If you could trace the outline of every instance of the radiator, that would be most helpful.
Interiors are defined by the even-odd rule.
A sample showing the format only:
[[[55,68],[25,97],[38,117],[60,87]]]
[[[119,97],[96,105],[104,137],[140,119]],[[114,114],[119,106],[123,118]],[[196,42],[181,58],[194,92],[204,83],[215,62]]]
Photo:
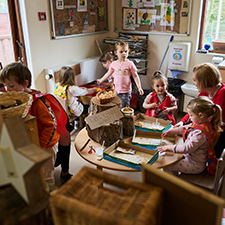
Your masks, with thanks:
[[[99,61],[99,57],[94,57],[96,58],[92,58],[86,59],[76,62],[61,65],[50,68],[46,68],[45,67],[44,72],[46,83],[46,88],[48,93],[54,94],[55,87],[57,82],[58,82],[58,73],[62,66],[68,66],[72,67],[75,71],[77,75],[75,77],[77,86],[78,86],[90,83],[103,76],[106,72],[106,70]]]

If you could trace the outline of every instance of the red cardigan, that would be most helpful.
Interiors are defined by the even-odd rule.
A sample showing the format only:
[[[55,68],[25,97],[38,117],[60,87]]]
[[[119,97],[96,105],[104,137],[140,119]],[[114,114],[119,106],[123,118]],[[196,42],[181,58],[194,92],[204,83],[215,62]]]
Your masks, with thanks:
[[[222,120],[224,124],[225,122],[225,84],[223,83],[221,83],[222,85],[218,92],[214,95],[212,99],[213,103],[214,103],[220,106],[222,110]],[[185,124],[189,119],[189,114],[187,114],[180,120]],[[208,93],[204,92],[202,92],[197,96],[209,96]],[[225,129],[224,125],[222,128]]]

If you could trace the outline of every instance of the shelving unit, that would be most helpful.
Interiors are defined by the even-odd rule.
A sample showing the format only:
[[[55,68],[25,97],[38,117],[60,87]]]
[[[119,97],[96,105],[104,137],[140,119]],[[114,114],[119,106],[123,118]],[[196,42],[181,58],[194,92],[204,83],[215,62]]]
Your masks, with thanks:
[[[122,40],[126,41],[128,43],[130,50],[129,56],[128,58],[132,61],[133,61],[136,66],[138,70],[138,74],[141,75],[146,75],[147,73],[148,58],[147,60],[148,52],[148,34],[135,34],[119,33],[117,38],[105,38],[103,41],[104,43],[114,45],[117,41]]]

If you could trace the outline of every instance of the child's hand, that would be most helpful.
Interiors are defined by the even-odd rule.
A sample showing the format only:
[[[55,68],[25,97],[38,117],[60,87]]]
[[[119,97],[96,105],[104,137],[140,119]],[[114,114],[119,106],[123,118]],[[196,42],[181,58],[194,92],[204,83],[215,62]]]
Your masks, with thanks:
[[[159,104],[155,102],[155,103],[150,104],[152,105],[152,108],[156,108],[158,105]]]
[[[169,151],[173,152],[173,149],[174,145],[165,145],[167,146],[163,146],[157,147],[157,149],[160,153],[164,152]]]
[[[185,124],[181,121],[179,122],[178,123],[173,126],[175,127],[179,127],[184,125]]]
[[[168,107],[164,107],[163,113],[166,115],[170,112],[170,108]]]
[[[97,91],[97,88],[95,87],[92,88],[93,92],[93,93]]]
[[[101,79],[98,79],[96,80],[98,84],[101,84],[101,82],[102,84]]]
[[[144,93],[143,89],[141,88],[138,89],[140,95],[143,95]]]
[[[170,131],[169,130],[164,132],[161,134],[161,136],[162,138],[166,137],[170,135]]]

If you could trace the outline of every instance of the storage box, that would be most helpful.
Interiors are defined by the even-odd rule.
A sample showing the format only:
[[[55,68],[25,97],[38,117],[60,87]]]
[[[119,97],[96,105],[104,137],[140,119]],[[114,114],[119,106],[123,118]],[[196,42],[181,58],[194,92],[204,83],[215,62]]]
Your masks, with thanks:
[[[172,127],[172,121],[169,120],[165,120],[152,117],[147,116],[141,113],[138,113],[134,118],[135,129],[146,131],[159,132],[164,132],[168,130]],[[155,129],[151,128],[143,127],[145,124],[149,124],[156,123],[157,121],[160,125],[159,129]]]
[[[158,157],[158,151],[156,150],[149,151],[148,149],[130,144],[124,143],[123,141],[119,140],[113,144],[109,147],[103,152],[103,158],[110,161],[129,167],[133,168],[137,170],[141,170],[141,163],[143,162],[137,162],[139,160],[143,158],[144,158],[145,161],[146,159],[148,164],[153,164]],[[123,155],[128,155],[128,157],[122,158],[118,158],[120,157],[116,154],[114,154],[114,152],[117,147],[120,147],[124,149],[129,149],[136,150],[136,152],[133,158],[133,160],[138,160],[135,162],[132,162],[128,160],[132,158],[132,155],[126,154]]]
[[[159,225],[161,221],[162,215],[163,189],[152,185],[146,184],[123,177],[115,175],[102,171],[87,167],[83,167],[78,173],[59,189],[51,193],[50,200],[50,206],[54,224],[59,225],[63,224],[70,225],[135,225],[133,224],[144,225],[148,224],[155,225]]]
[[[157,148],[158,146],[167,145],[174,145],[176,140],[175,135],[167,137],[166,137],[162,139],[161,134],[163,133],[156,132],[152,132],[139,130],[135,130],[134,133],[132,140],[132,144],[137,146],[153,150]]]

